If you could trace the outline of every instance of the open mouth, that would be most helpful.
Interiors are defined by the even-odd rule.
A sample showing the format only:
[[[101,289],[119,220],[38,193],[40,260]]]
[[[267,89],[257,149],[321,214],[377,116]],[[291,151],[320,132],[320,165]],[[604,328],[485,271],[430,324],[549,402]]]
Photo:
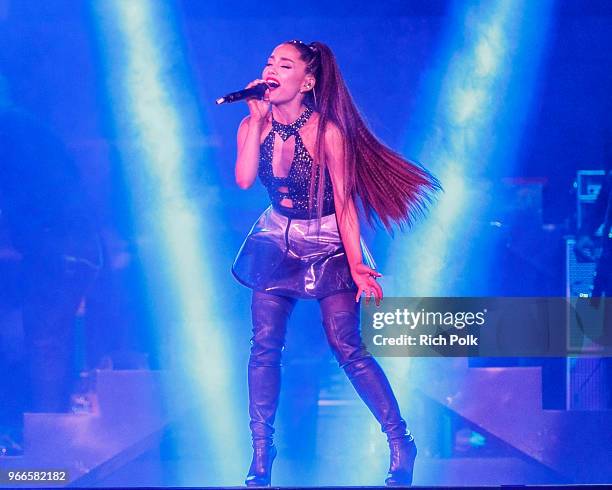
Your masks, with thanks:
[[[274,78],[270,77],[269,77],[267,78],[266,79],[266,83],[267,83],[270,90],[273,90],[279,87],[280,86],[280,82]]]

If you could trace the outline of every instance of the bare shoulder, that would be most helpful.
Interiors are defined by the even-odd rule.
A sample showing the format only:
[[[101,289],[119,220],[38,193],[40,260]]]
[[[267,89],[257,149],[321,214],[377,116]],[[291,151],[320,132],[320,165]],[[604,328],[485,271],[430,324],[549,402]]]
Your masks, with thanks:
[[[249,125],[251,120],[251,116],[247,114],[241,121],[238,127],[237,133],[239,141],[242,142],[245,140],[248,132]],[[270,130],[271,126],[271,114],[267,118],[263,128],[262,141],[263,143],[264,135]]]
[[[238,130],[239,132],[243,130],[247,129],[250,122],[251,117],[250,115],[246,115],[241,121],[239,125]]]
[[[313,112],[307,122],[300,131],[303,139],[314,146],[318,133],[318,128],[320,116],[319,112]],[[327,120],[322,136],[327,147],[342,143],[342,134],[338,126],[334,123]]]
[[[328,121],[324,130],[325,143],[328,150],[333,150],[342,147],[343,143],[343,137],[342,132],[338,126],[335,122]]]
[[[249,125],[251,120],[251,116],[247,114],[241,121],[238,128],[239,131],[244,128],[248,128],[248,124]],[[269,115],[266,118],[266,123],[270,123],[271,121],[271,114],[267,114]]]

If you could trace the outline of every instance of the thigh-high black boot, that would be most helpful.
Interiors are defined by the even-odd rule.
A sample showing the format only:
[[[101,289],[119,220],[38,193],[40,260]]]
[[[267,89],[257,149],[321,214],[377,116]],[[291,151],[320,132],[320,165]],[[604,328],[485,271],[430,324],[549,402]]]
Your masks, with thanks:
[[[246,486],[270,486],[271,470],[276,451],[273,441],[274,429],[273,425],[278,405],[281,375],[281,353],[284,347],[287,323],[295,303],[294,299],[254,291],[251,308],[252,312],[253,332],[248,370],[249,410],[253,449],[253,459],[245,482]]]
[[[331,295],[320,300],[324,329],[331,348],[341,368],[343,368],[358,394],[362,398],[381,426],[382,431],[386,434],[390,450],[390,465],[389,472],[385,481],[388,486],[408,485],[412,483],[413,468],[417,450],[412,436],[401,416],[398,404],[387,378],[380,366],[368,351],[362,341],[359,326],[359,307],[355,300],[355,293],[349,292]]]

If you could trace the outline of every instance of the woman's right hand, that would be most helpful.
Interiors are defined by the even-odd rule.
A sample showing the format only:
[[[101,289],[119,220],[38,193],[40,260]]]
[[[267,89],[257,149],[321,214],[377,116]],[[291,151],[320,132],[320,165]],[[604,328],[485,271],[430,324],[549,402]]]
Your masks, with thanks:
[[[267,89],[264,95],[263,100],[254,98],[245,99],[249,108],[251,120],[255,122],[264,122],[268,116],[270,110],[269,93],[269,89]],[[250,88],[261,83],[265,83],[265,81],[261,79],[256,79],[249,83],[245,88]]]

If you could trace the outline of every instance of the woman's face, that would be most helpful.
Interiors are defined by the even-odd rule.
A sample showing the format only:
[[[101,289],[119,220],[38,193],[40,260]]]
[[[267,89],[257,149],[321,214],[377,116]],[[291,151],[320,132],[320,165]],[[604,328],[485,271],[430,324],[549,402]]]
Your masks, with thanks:
[[[313,88],[315,81],[312,75],[306,73],[306,63],[300,59],[300,52],[294,47],[287,44],[282,44],[276,47],[268,59],[261,78],[267,81],[276,82],[279,86],[269,90],[270,103],[278,104],[290,101],[303,92]]]

